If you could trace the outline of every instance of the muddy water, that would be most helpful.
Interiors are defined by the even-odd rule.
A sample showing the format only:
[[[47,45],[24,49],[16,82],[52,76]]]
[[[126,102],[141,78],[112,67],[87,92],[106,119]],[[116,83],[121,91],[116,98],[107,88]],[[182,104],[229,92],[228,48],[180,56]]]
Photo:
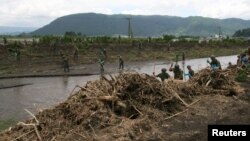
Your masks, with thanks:
[[[8,84],[17,83],[23,84],[26,83],[34,83],[31,85],[27,85],[22,87],[18,87],[6,89],[0,89],[0,120],[10,118],[18,120],[27,118],[28,114],[24,110],[25,108],[35,113],[39,109],[48,108],[53,105],[60,102],[65,100],[71,92],[76,85],[82,86],[88,81],[98,79],[98,76],[88,76],[86,77],[54,77],[48,78],[50,77],[40,78],[26,78],[8,79],[4,79],[0,80],[0,83],[10,83]]]
[[[145,65],[139,68],[137,68],[138,73],[139,72],[151,74],[155,69],[155,74],[160,73],[162,68],[166,68],[168,70],[170,68],[171,64],[172,63],[167,63],[163,61],[158,61],[160,62],[152,62]],[[188,65],[192,66],[192,68],[196,73],[199,69],[200,70],[209,66],[209,63],[208,65],[207,60],[210,60],[211,62],[210,58],[201,58],[197,59],[193,59],[187,60],[185,62],[184,72],[188,73],[187,72],[187,70],[186,66]],[[228,56],[218,57],[216,58],[220,61],[222,68],[226,68],[227,67],[229,62],[233,63],[231,64],[236,64],[237,60],[237,56],[235,55],[233,56]],[[183,70],[183,65],[182,61],[179,61],[178,63]],[[173,76],[173,73],[168,71],[168,73],[172,76]],[[175,65],[175,62],[171,62],[174,63]],[[188,79],[187,77],[186,79]]]
[[[32,85],[28,85],[21,87],[12,88],[6,89],[0,89],[0,119],[7,119],[11,118],[17,120],[22,120],[27,118],[30,116],[23,109],[27,109],[35,113],[40,109],[52,107],[58,103],[64,101],[69,95],[75,86],[78,85],[82,86],[88,81],[95,80],[100,77],[96,75],[91,76],[73,77],[63,77],[27,78],[4,79],[0,80],[0,85],[7,84],[13,84],[13,83],[17,84],[32,83]],[[158,61],[156,62],[145,62],[135,65],[137,64],[130,65],[129,70],[134,70],[139,72],[151,74],[155,70],[156,74],[160,72],[161,68],[165,67],[167,70],[170,66],[170,64],[163,61]],[[185,65],[191,65],[195,71],[197,71],[208,66],[206,62],[208,58],[202,58],[196,59],[186,60]],[[235,64],[237,57],[235,56],[227,56],[225,57],[217,57],[221,62],[223,69],[227,66],[229,61]],[[182,62],[179,62],[179,64],[182,68]],[[169,74],[173,75],[170,71]]]

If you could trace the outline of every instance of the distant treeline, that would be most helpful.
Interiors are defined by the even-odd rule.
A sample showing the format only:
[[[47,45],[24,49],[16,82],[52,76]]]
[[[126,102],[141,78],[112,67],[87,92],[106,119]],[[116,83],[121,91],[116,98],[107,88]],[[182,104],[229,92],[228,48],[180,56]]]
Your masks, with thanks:
[[[239,30],[235,32],[233,36],[236,37],[250,37],[250,28],[246,28],[246,29]]]

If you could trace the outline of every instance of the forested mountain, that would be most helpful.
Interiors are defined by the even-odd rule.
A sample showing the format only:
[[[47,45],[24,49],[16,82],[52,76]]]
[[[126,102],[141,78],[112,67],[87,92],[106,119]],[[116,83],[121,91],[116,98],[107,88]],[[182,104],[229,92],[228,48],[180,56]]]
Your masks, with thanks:
[[[71,31],[91,36],[102,35],[106,35],[110,36],[115,35],[127,35],[128,31],[128,22],[127,17],[131,17],[131,25],[134,36],[160,36],[164,34],[180,35],[203,36],[209,36],[219,34],[219,26],[223,35],[233,35],[237,30],[245,28],[250,27],[250,20],[245,20],[233,18],[227,19],[219,19],[200,17],[189,17],[185,18],[172,16],[161,16],[155,15],[151,16],[129,15],[108,15],[92,13],[83,13],[81,14],[76,14],[64,16],[59,18],[55,20],[49,24],[31,33],[34,35],[58,35],[63,34],[67,31]]]

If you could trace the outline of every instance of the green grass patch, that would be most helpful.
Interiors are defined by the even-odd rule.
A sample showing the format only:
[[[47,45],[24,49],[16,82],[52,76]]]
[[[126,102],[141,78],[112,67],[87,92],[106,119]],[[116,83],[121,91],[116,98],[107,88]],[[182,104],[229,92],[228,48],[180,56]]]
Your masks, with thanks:
[[[237,74],[235,78],[236,81],[241,82],[245,82],[247,79],[247,74],[246,70],[240,70]]]
[[[17,123],[17,121],[13,119],[7,119],[5,120],[0,120],[0,131],[2,131]]]
[[[238,71],[236,75],[235,80],[239,82],[246,82],[249,78],[248,79],[248,75],[250,72],[250,64],[249,64],[243,69]]]

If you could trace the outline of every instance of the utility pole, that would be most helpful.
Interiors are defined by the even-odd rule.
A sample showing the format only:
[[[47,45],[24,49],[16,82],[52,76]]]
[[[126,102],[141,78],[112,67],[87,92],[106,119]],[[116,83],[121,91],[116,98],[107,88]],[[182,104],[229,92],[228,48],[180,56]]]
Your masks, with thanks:
[[[130,39],[133,38],[133,34],[131,24],[131,17],[129,17],[125,19],[129,20],[128,21],[128,36]]]
[[[221,26],[217,27],[219,28],[219,38],[221,38],[222,34],[221,30]]]

